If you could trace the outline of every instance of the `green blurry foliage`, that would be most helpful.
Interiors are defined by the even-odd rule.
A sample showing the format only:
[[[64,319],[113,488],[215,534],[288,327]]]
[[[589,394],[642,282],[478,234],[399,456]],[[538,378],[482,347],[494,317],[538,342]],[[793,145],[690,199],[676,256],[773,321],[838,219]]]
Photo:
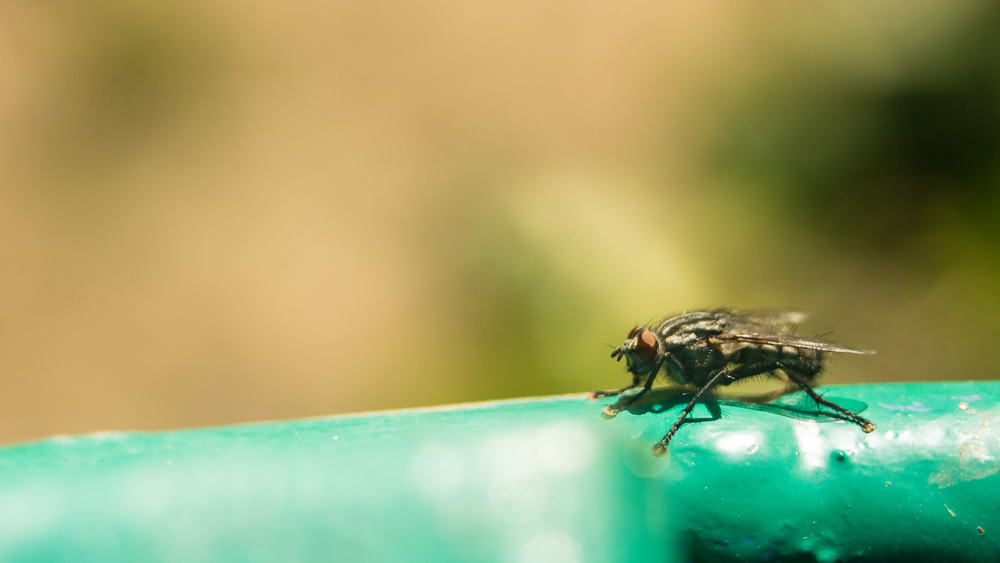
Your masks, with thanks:
[[[891,78],[875,81],[859,67],[830,69],[792,66],[777,80],[764,83],[741,104],[711,155],[714,165],[750,194],[776,203],[785,219],[799,222],[828,240],[847,242],[862,255],[891,259],[910,256],[894,252],[935,250],[932,238],[949,229],[965,230],[991,246],[1000,242],[1000,188],[1000,63],[995,55],[1000,49],[1000,9],[994,4],[980,4],[954,28],[929,36],[934,39],[894,52]]]
[[[602,384],[607,372],[605,348],[598,342],[587,341],[586,337],[606,331],[607,307],[588,279],[587,271],[593,264],[574,263],[570,257],[576,249],[562,241],[554,241],[531,229],[526,219],[499,189],[495,194],[463,199],[464,205],[451,210],[443,222],[449,228],[436,239],[437,247],[446,249],[442,266],[449,278],[452,313],[460,317],[462,352],[472,358],[467,365],[469,384],[484,390],[486,396],[561,393]]]
[[[880,353],[854,372],[851,366],[833,367],[828,381],[968,379],[996,377],[986,353],[1000,328],[1000,194],[1000,65],[994,55],[1000,46],[995,30],[1000,21],[1000,10],[994,4],[980,3],[918,19],[898,35],[874,41],[880,61],[872,63],[848,42],[871,39],[866,35],[779,42],[773,51],[784,55],[761,65],[744,83],[734,85],[701,160],[716,185],[724,185],[735,233],[743,230],[744,249],[741,275],[747,284],[776,289],[771,295],[784,304],[807,303],[836,329],[855,323],[853,334]],[[763,218],[754,224],[747,221],[751,215]]]

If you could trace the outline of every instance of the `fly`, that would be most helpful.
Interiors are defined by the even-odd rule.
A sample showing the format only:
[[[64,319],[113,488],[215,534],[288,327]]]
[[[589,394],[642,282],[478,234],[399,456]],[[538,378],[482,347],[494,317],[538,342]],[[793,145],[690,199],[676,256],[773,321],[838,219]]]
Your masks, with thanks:
[[[654,329],[639,325],[630,331],[626,341],[611,353],[611,357],[619,361],[624,357],[633,382],[617,390],[592,392],[591,398],[615,396],[640,386],[640,391],[620,401],[616,407],[606,407],[606,414],[613,415],[630,405],[650,391],[654,380],[662,368],[672,380],[684,385],[696,387],[697,391],[665,435],[653,448],[654,455],[663,455],[668,444],[702,395],[717,385],[725,386],[745,378],[766,374],[802,388],[814,401],[835,411],[846,420],[858,425],[863,432],[870,433],[876,429],[872,422],[847,409],[822,397],[811,386],[822,370],[823,354],[830,353],[870,354],[873,352],[854,349],[815,338],[803,337],[793,334],[794,327],[806,317],[803,313],[781,311],[755,312],[740,312],[724,310],[687,313],[665,319]]]

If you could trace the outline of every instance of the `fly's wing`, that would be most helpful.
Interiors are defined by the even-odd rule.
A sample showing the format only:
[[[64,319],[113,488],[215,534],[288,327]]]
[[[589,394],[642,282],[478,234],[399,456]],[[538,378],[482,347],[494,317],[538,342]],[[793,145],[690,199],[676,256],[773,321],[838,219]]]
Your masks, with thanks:
[[[778,327],[787,330],[801,323],[808,317],[807,313],[795,311],[777,310],[766,310],[735,311],[731,314],[736,318],[751,324],[763,326]]]
[[[734,311],[730,309],[718,309],[710,311],[696,311],[662,319],[656,323],[657,333],[661,336],[681,335],[701,339],[714,337],[724,332],[742,329],[751,329],[755,332],[768,333],[791,333],[797,325],[805,319],[806,315],[800,312],[777,310]]]
[[[721,342],[739,342],[757,344],[766,344],[778,346],[789,346],[817,350],[826,352],[860,354],[874,354],[874,351],[856,349],[814,338],[797,336],[792,334],[773,333],[767,333],[745,328],[735,328],[713,336],[712,339]]]

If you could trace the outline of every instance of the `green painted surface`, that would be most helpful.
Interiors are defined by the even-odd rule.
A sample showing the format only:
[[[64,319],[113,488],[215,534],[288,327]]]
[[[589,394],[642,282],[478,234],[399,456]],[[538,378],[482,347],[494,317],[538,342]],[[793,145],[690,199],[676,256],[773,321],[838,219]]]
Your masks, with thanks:
[[[649,452],[681,408],[661,393],[653,403],[604,421],[599,413],[607,401],[589,402],[581,395],[160,433],[113,433],[57,438],[0,449],[0,561],[313,561],[488,561],[851,560],[1000,560],[1000,437],[997,382],[825,387],[827,397],[868,404],[864,414],[879,426],[868,436],[850,424],[817,415],[784,416],[781,407],[748,408],[723,401],[721,419],[684,425],[664,458]],[[699,404],[693,416],[704,419],[709,410]]]

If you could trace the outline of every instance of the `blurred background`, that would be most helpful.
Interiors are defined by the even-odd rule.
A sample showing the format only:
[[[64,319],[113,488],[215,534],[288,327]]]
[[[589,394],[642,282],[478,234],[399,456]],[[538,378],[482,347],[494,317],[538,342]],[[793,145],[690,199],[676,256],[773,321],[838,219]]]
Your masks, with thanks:
[[[993,348],[1000,331],[1000,12],[995,3],[865,2],[668,3],[299,1],[293,3],[99,1],[7,2],[0,10],[0,442],[107,429],[163,429],[581,391],[620,386],[627,376],[607,355],[634,324],[684,310],[720,306],[793,308],[813,313],[800,331],[879,351],[877,356],[832,360],[825,383],[996,378]]]

